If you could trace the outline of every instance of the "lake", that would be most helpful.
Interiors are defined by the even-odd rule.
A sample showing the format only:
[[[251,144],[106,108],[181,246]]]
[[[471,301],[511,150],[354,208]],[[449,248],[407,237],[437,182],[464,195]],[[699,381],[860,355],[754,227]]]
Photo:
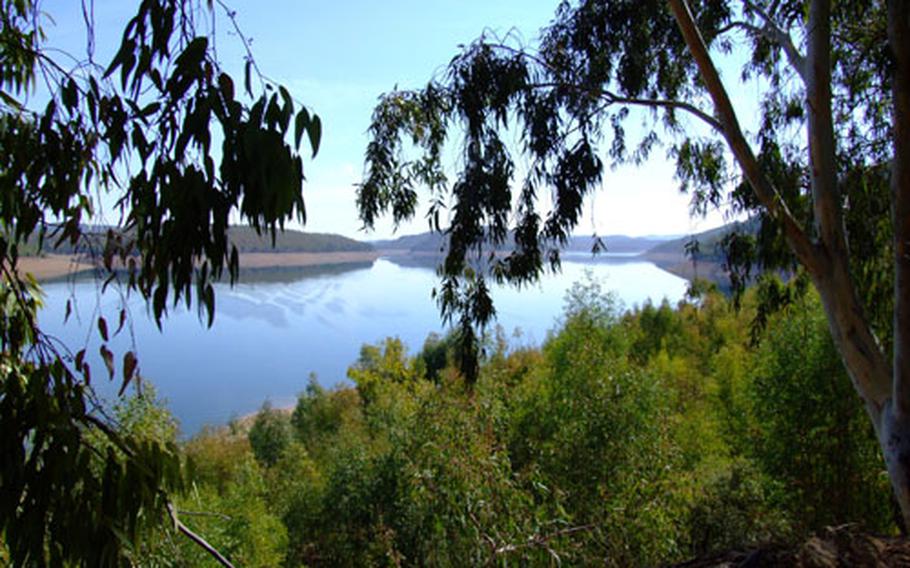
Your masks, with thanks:
[[[131,316],[127,328],[110,343],[118,362],[128,348],[137,351],[141,375],[152,382],[180,424],[183,436],[194,435],[204,424],[220,424],[258,409],[266,399],[277,406],[292,405],[313,372],[321,384],[328,387],[347,381],[346,370],[357,359],[361,345],[397,335],[413,352],[419,350],[429,332],[443,332],[438,309],[430,293],[438,281],[432,266],[407,266],[382,257],[373,263],[288,270],[265,271],[248,274],[233,288],[226,284],[216,284],[216,319],[210,330],[199,318],[195,309],[179,308],[168,315],[160,332],[138,296],[125,301]],[[499,324],[510,334],[520,329],[516,341],[524,345],[541,343],[560,317],[566,290],[589,272],[628,307],[666,298],[674,303],[684,295],[688,282],[635,257],[602,255],[592,261],[590,254],[568,254],[564,257],[561,273],[544,277],[540,285],[520,290],[507,287],[494,289]],[[100,295],[100,284],[91,280],[45,283],[45,306],[39,318],[45,331],[61,340],[74,351],[85,346],[94,355],[100,345],[95,323],[99,312],[104,314],[110,327],[115,329],[122,300],[115,290]],[[94,384],[102,396],[113,396],[119,383],[119,370],[111,384],[97,354],[91,361]],[[74,313],[64,325],[66,299],[73,298]]]

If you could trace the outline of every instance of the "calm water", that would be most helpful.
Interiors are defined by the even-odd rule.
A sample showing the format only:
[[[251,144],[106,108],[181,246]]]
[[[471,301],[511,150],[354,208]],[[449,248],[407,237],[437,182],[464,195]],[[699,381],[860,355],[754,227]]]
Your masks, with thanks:
[[[191,435],[205,424],[217,424],[256,410],[267,399],[276,405],[291,405],[313,372],[326,387],[346,380],[346,370],[357,358],[361,345],[392,336],[400,337],[413,352],[420,348],[428,333],[442,331],[437,307],[430,294],[437,281],[433,268],[403,266],[381,258],[373,263],[346,267],[267,272],[234,286],[216,285],[216,319],[210,330],[199,320],[195,309],[172,311],[159,332],[139,298],[128,299],[132,324],[111,343],[118,360],[127,349],[135,349],[139,357],[141,374],[151,380],[179,421],[184,435]],[[565,257],[561,274],[549,276],[538,286],[519,291],[508,288],[494,290],[499,323],[510,333],[519,328],[521,344],[539,344],[553,327],[562,310],[565,291],[589,271],[629,307],[649,299],[677,301],[684,294],[687,282],[648,263],[625,257],[602,257],[591,263],[589,254]],[[100,310],[115,329],[122,300],[116,292],[99,295],[99,285],[91,281],[45,284],[46,306],[40,318],[45,329],[75,350],[87,346],[89,353],[97,353],[99,342],[94,322]],[[115,392],[97,356],[92,360],[93,382],[103,395]],[[64,326],[66,299],[74,298],[75,313]]]

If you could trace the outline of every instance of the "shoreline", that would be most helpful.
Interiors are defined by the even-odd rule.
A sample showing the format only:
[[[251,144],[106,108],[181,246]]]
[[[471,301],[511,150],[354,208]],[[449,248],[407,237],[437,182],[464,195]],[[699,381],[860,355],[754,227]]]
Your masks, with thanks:
[[[240,253],[239,258],[240,270],[265,270],[341,265],[376,261],[382,254],[378,251],[350,251],[346,252],[264,252]],[[47,254],[42,256],[20,257],[18,263],[19,273],[30,273],[40,282],[56,280],[89,272],[95,269],[96,265],[81,260],[75,256],[56,254]]]
[[[60,254],[48,254],[40,256],[23,256],[18,259],[18,270],[19,274],[30,273],[40,282],[68,277],[88,272],[94,269],[95,265],[81,260],[75,256]]]

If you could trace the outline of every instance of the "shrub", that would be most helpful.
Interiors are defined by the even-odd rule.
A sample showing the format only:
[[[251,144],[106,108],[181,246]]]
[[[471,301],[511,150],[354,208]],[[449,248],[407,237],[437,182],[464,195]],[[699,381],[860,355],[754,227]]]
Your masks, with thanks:
[[[257,461],[266,468],[275,464],[281,457],[292,441],[290,418],[286,413],[274,410],[267,400],[256,416],[248,434],[251,449]]]
[[[753,364],[750,397],[755,419],[752,454],[766,473],[784,484],[783,505],[791,514],[803,533],[825,526],[859,521],[872,529],[891,529],[888,485],[883,462],[862,403],[852,387],[828,332],[824,316],[816,297],[809,297],[772,319],[762,338]]]

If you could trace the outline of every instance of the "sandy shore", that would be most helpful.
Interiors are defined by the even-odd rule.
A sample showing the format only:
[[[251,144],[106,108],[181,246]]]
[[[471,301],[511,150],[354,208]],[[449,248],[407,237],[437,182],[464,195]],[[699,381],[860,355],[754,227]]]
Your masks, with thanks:
[[[364,262],[372,262],[381,255],[376,251],[363,251],[361,252],[302,253],[244,253],[240,255],[240,269],[260,270],[272,268],[289,268],[324,265],[337,265]],[[40,281],[56,279],[93,269],[93,264],[78,261],[74,256],[48,254],[41,257],[20,257],[19,262],[19,271],[32,273]]]
[[[18,261],[19,273],[31,273],[38,281],[61,278],[69,275],[91,270],[93,266],[92,264],[81,262],[76,258],[68,255],[49,254],[41,257],[20,257]]]

